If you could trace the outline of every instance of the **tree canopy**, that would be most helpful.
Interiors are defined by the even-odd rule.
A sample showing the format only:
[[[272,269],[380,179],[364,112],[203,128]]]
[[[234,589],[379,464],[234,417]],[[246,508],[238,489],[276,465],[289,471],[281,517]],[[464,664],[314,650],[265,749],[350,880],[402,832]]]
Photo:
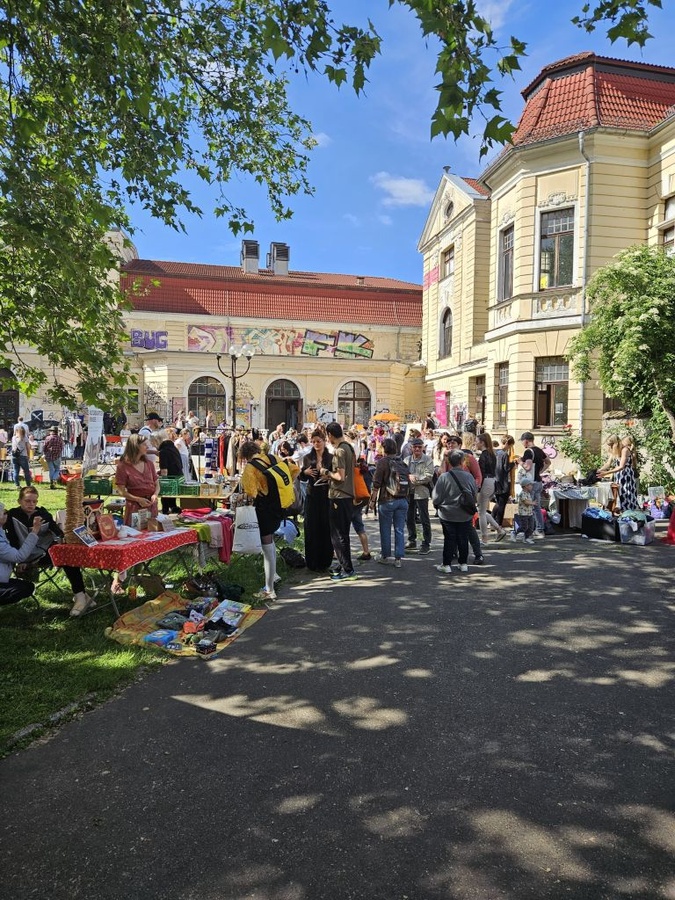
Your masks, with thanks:
[[[596,370],[602,390],[610,397],[618,399],[632,413],[648,410],[666,417],[670,425],[671,439],[675,439],[675,285],[675,258],[665,254],[661,248],[637,245],[621,253],[608,265],[598,270],[590,280],[587,292],[590,309],[590,321],[571,343],[570,356],[576,378],[587,381]]]
[[[369,65],[382,50],[380,37],[370,21],[365,28],[337,23],[327,0],[93,0],[13,0],[0,8],[0,214],[4,234],[0,254],[0,307],[6,340],[0,363],[16,372],[18,386],[29,394],[54,379],[49,370],[66,369],[73,377],[50,388],[51,399],[68,404],[81,397],[89,402],[113,401],[114,389],[128,383],[124,349],[123,306],[116,284],[108,276],[116,260],[103,238],[110,229],[131,229],[125,210],[130,202],[139,204],[168,227],[179,228],[185,211],[199,212],[182,181],[188,170],[212,186],[216,214],[225,217],[233,233],[253,230],[246,213],[227,199],[227,183],[236,172],[246,173],[266,187],[271,208],[279,219],[290,216],[289,198],[312,189],[305,172],[313,142],[310,124],[289,107],[287,80],[299,71],[319,74],[338,86],[347,83],[358,93],[364,89]],[[479,14],[474,0],[388,0],[409,8],[418,18],[423,37],[433,41],[438,54],[438,104],[431,123],[431,135],[465,135],[477,114],[484,118],[482,151],[508,140],[513,128],[500,113],[501,94],[494,81],[517,70],[526,46],[514,36],[500,47],[488,21]],[[643,44],[649,36],[646,26],[648,7],[660,6],[660,0],[597,0],[584,6],[576,24],[588,31],[607,23],[610,37]],[[21,358],[27,344],[38,350],[42,364],[31,367]]]

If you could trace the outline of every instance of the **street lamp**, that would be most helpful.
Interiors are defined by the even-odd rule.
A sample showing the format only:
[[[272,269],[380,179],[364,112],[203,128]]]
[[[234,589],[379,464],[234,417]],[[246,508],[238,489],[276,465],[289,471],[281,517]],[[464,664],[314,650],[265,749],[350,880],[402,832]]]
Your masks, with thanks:
[[[230,346],[228,353],[231,363],[231,367],[229,375],[232,384],[231,403],[231,414],[232,427],[236,428],[236,385],[237,379],[245,376],[249,371],[252,359],[256,352],[255,348],[249,345],[244,344],[240,347],[234,344]],[[224,377],[228,377],[228,373],[223,370],[221,363],[222,355],[218,354],[216,358],[218,369]],[[238,368],[240,361],[245,361],[245,368],[238,372]]]

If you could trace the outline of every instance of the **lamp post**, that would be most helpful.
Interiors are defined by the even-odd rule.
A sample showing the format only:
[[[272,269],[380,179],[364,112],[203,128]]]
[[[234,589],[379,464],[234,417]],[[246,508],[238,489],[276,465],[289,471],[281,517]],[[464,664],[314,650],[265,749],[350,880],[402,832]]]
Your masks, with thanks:
[[[232,427],[236,428],[236,385],[237,379],[245,376],[248,372],[250,368],[252,359],[255,354],[255,348],[245,344],[240,347],[234,344],[230,346],[228,353],[231,362],[230,373],[225,372],[221,364],[222,355],[218,354],[216,358],[218,368],[223,376],[231,378],[232,390],[231,397]],[[239,365],[241,361],[245,362],[245,368],[239,370]]]

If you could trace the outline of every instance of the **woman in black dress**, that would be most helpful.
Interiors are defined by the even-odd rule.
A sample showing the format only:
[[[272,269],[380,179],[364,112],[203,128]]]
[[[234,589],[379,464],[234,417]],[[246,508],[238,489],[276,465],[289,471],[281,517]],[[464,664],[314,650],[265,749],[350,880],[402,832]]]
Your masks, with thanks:
[[[302,461],[303,467],[299,477],[307,486],[304,509],[304,527],[305,557],[307,568],[312,571],[321,572],[329,568],[333,558],[333,549],[330,535],[329,516],[328,482],[319,477],[319,469],[331,469],[331,454],[327,448],[324,433],[317,430],[311,434],[312,449]]]

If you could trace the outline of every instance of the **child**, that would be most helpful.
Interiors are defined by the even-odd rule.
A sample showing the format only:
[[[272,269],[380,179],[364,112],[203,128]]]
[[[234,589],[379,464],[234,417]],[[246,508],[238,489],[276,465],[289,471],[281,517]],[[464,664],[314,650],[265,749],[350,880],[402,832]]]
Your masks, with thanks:
[[[532,497],[533,479],[530,473],[521,466],[518,470],[517,482],[521,485],[521,491],[518,498],[518,512],[515,518],[514,527],[514,533],[510,540],[524,541],[529,544],[534,544],[535,542],[532,536],[534,532],[535,522],[533,513],[534,501]]]

